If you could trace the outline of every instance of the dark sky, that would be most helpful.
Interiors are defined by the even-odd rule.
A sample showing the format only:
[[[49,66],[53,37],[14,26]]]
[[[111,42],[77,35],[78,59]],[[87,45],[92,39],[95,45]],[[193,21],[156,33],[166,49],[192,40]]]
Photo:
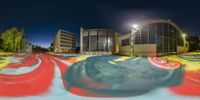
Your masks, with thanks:
[[[53,39],[58,29],[63,29],[74,33],[79,36],[80,27],[87,28],[109,28],[121,33],[124,33],[129,30],[129,26],[133,23],[137,23],[141,20],[151,18],[159,18],[170,19],[176,23],[182,28],[186,31],[193,35],[200,35],[200,27],[199,29],[200,21],[200,0],[11,0],[0,0],[0,33],[4,32],[7,28],[15,27],[24,28],[26,32],[26,36],[29,42],[47,47],[49,46]]]

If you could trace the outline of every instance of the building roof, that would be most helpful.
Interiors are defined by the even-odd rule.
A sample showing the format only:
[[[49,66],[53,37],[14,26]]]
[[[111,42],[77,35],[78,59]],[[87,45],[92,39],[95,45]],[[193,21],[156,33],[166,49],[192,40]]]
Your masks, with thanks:
[[[169,19],[146,19],[148,20],[144,20],[139,23],[139,26],[142,27],[149,24],[156,23],[160,23],[158,22],[164,23],[168,23],[175,27],[181,34],[185,33],[183,34],[188,34],[188,33],[183,31],[178,25]],[[125,37],[132,32],[128,32],[128,33],[120,35],[121,38]]]
[[[60,31],[67,33],[74,35],[77,35],[71,32],[60,29],[59,28],[58,32],[62,32]]]
[[[178,25],[169,19],[149,19],[145,20],[140,23],[140,27],[153,23],[160,23],[158,22],[164,23],[168,23],[175,27],[180,33],[185,33]]]
[[[100,30],[104,30],[108,31],[117,32],[115,31],[110,29],[100,28],[93,28],[89,29],[83,29],[83,30],[87,31],[91,31],[94,30],[92,31]]]

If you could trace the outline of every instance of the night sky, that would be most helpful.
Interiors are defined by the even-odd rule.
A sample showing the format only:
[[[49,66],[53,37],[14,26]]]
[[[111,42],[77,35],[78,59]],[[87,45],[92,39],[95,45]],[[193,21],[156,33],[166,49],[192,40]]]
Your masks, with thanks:
[[[188,32],[192,35],[200,35],[200,27],[199,29],[200,21],[200,0],[70,0],[11,0],[7,0],[3,1],[0,1],[0,33],[4,32],[7,29],[12,27],[25,28],[26,36],[29,42],[33,44],[36,44],[48,47],[52,41],[58,29],[63,29],[77,34],[78,38],[78,44],[79,40],[80,27],[86,28],[105,28],[112,29],[116,31],[121,33],[125,33],[130,30],[130,25],[133,23],[137,23],[143,19],[154,18],[159,18],[170,19],[176,23],[183,29]]]

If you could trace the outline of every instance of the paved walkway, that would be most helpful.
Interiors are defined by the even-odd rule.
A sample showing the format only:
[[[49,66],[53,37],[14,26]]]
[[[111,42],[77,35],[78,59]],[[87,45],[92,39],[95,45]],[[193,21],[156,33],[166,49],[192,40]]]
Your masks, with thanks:
[[[200,62],[200,58],[198,53],[193,54],[186,54],[177,56],[161,57],[152,57],[148,58],[142,57],[135,57],[105,56],[78,56],[74,55],[69,57],[67,55],[61,56],[56,56],[45,54],[21,55],[16,56],[2,57],[2,61],[0,64],[3,69],[0,70],[0,100],[64,100],[68,99],[79,100],[92,100],[97,99],[106,100],[104,99],[113,100],[131,100],[135,99],[146,100],[161,100],[159,99],[166,100],[170,99],[173,100],[192,100],[190,99],[199,100],[200,98],[200,83],[199,85],[200,79],[199,72],[198,70]],[[192,65],[189,64],[190,61]]]

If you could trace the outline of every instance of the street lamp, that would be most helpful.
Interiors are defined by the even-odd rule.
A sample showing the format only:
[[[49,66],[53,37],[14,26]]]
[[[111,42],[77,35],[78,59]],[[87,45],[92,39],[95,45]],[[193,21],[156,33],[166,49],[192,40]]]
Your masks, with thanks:
[[[182,34],[182,37],[185,38],[186,36],[186,34]]]
[[[138,30],[139,29],[139,25],[137,24],[133,24],[132,27],[134,30]]]
[[[184,32],[182,35],[184,43],[184,47],[186,47],[186,34]]]
[[[138,24],[133,24],[131,28],[131,56],[133,56],[134,50],[135,40],[136,32],[140,29]]]

